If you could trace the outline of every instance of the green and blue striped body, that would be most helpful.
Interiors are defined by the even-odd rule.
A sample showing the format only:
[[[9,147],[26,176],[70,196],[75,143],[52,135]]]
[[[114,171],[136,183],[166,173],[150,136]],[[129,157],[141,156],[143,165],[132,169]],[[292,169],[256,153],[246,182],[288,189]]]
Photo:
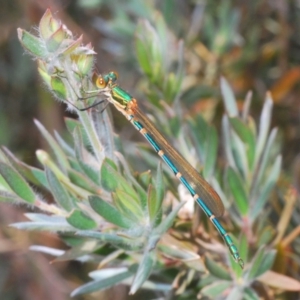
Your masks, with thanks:
[[[117,77],[115,73],[111,72],[101,78],[106,82],[106,87],[110,88],[111,99],[108,99],[133,125],[146,139],[162,159],[170,168],[174,174],[188,190],[194,199],[214,225],[224,240],[233,258],[243,268],[244,264],[242,259],[240,257],[237,248],[230,237],[217,218],[223,215],[224,211],[224,206],[219,196],[215,191],[199,174],[168,142],[139,108],[136,100],[128,93],[116,84]]]

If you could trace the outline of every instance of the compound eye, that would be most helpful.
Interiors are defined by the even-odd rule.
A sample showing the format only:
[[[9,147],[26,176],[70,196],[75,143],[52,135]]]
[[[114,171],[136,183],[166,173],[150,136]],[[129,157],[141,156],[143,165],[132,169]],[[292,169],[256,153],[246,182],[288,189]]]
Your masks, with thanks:
[[[109,73],[109,77],[112,82],[113,82],[117,81],[118,77],[118,73],[114,71],[113,71]]]
[[[101,89],[105,88],[107,84],[103,77],[102,76],[98,76],[98,78],[97,78],[95,83],[97,87],[97,88]]]

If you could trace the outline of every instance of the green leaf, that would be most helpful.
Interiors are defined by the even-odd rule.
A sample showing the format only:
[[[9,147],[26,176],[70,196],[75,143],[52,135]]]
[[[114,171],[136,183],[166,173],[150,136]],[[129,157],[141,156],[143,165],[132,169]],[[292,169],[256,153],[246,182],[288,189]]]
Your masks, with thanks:
[[[33,204],[35,201],[35,194],[31,188],[21,175],[14,169],[10,166],[2,162],[0,162],[0,173],[3,177],[12,190],[22,199],[28,203]]]
[[[248,258],[249,248],[247,236],[244,234],[243,233],[240,239],[239,247],[238,247],[240,254],[241,258],[243,259],[246,264],[248,260]],[[238,271],[240,271],[240,268],[238,268]],[[236,262],[233,263],[236,265]]]
[[[156,195],[156,191],[152,185],[150,184],[148,188],[148,212],[151,222],[155,221],[155,219],[157,215],[158,210],[157,209],[156,201],[157,197]]]
[[[94,220],[89,217],[84,213],[81,211],[77,209],[74,209],[70,216],[66,218],[67,222],[76,228],[84,230],[92,229],[96,227],[97,225],[97,224]]]
[[[150,47],[149,46],[153,37],[151,36],[155,35],[155,31],[154,30],[148,22],[144,21],[145,22],[139,22],[138,26],[137,26],[135,42],[135,50],[139,64],[143,71],[146,75],[151,76],[153,69]],[[147,32],[147,34],[144,33]]]
[[[47,37],[46,44],[47,50],[52,53],[59,49],[60,46],[66,37],[66,33],[64,30],[63,26],[61,25],[48,39]]]
[[[87,284],[83,285],[76,289],[71,293],[71,297],[84,294],[106,289],[115,286],[120,283],[124,280],[132,276],[133,276],[133,272],[129,269],[128,271],[126,268],[122,268],[118,269],[107,269],[95,271],[90,275],[97,276],[101,275],[100,278],[102,279],[94,280],[94,281]]]
[[[74,133],[76,128],[79,128],[79,130],[81,134],[83,142],[85,148],[88,149],[90,148],[90,143],[89,138],[82,124],[78,121],[74,119],[66,118],[65,119],[65,123],[68,130],[72,135],[74,138]]]
[[[253,280],[261,275],[267,271],[271,268],[275,259],[276,254],[276,250],[265,251],[265,247],[261,247],[256,253],[251,263],[251,266],[248,274],[248,278],[249,280]]]
[[[50,216],[43,214],[31,213],[27,213],[26,216],[32,221],[30,222],[21,222],[9,225],[15,228],[17,228],[21,230],[36,230],[40,231],[59,232],[73,232],[77,230],[66,222],[65,218],[58,216]]]
[[[143,218],[144,214],[142,209],[140,205],[127,193],[121,190],[117,189],[115,193],[113,193],[113,197],[115,205],[118,209],[121,212],[130,219],[137,223]]]
[[[161,236],[171,227],[173,223],[175,218],[176,218],[178,212],[183,206],[186,202],[185,200],[184,202],[182,202],[173,210],[172,211],[160,224],[156,227],[154,233],[160,236]]]
[[[267,271],[270,270],[273,265],[274,261],[275,260],[277,251],[274,249],[264,253],[262,262],[261,263],[259,267],[255,273],[255,277],[258,277],[263,274]]]
[[[247,259],[247,255],[244,253],[246,252],[245,248],[241,248],[243,247],[241,246],[248,247],[247,240],[241,240],[239,244],[239,242],[235,237],[231,235],[232,240],[234,244],[235,245],[236,245],[240,255],[240,257],[243,261],[243,266],[245,263],[244,259]],[[232,271],[233,272],[234,272],[236,278],[241,278],[243,274],[243,268],[241,268],[240,262],[237,263],[233,258],[231,254],[229,257],[231,265]],[[242,242],[246,243],[247,244],[241,244]],[[228,254],[229,256],[229,253]]]
[[[267,138],[270,127],[272,110],[273,105],[273,101],[270,93],[267,93],[265,102],[262,111],[260,118],[260,123],[258,136],[257,141],[257,146],[255,156],[255,161],[258,162],[267,142]]]
[[[143,186],[146,190],[149,185],[151,181],[151,172],[149,169],[148,171],[141,173],[138,175],[138,179],[142,186]]]
[[[89,198],[89,202],[92,208],[107,221],[120,227],[129,229],[130,228],[135,226],[135,225],[132,221],[124,216],[114,207],[110,204],[99,197],[97,196],[90,196]]]
[[[35,124],[38,128],[39,130],[50,146],[55,155],[56,158],[59,163],[60,167],[63,169],[63,173],[65,173],[68,168],[70,168],[70,166],[66,156],[62,149],[61,149],[59,145],[49,132],[46,129],[38,120],[34,120]]]
[[[144,242],[139,241],[119,236],[119,235],[112,233],[103,233],[93,230],[86,230],[82,231],[78,231],[76,232],[76,236],[82,237],[86,237],[99,240],[103,242],[111,243],[113,246],[118,247],[125,250],[132,251],[141,251],[144,247]]]
[[[114,162],[106,158],[103,162],[101,168],[101,186],[106,190],[111,192],[116,191],[117,188],[126,192],[126,194],[130,195],[133,200],[137,203],[139,203],[139,201],[137,195],[135,191],[130,185],[116,170],[112,165],[112,162],[114,165]]]
[[[242,299],[247,300],[259,300],[261,299],[254,290],[250,287],[246,287],[243,292],[244,295],[243,296],[244,298]]]
[[[229,295],[226,298],[226,300],[230,300],[243,299],[243,292],[242,288],[238,286],[234,286],[230,291]]]
[[[69,169],[68,171],[68,175],[72,183],[76,184],[75,185],[80,187],[94,194],[98,194],[102,190],[98,187],[84,175],[72,169]]]
[[[35,185],[38,186],[42,186],[47,189],[49,190],[49,188],[46,177],[44,171],[41,170],[28,165],[21,161],[12,154],[7,148],[3,147],[4,153],[9,160],[13,167],[24,177],[29,181]]]
[[[276,147],[276,138],[278,129],[277,128],[273,128],[267,140],[267,143],[263,150],[260,161],[259,162],[259,167],[256,175],[254,179],[254,184],[253,182],[252,190],[254,194],[257,194],[257,190],[260,189],[261,183],[263,180],[263,178],[267,168],[271,160],[271,164],[273,164],[272,157],[272,153]]]
[[[220,85],[224,103],[226,108],[227,114],[228,112],[229,117],[237,117],[238,115],[238,110],[236,100],[233,92],[230,86],[227,81],[224,77],[221,77],[220,81]]]
[[[141,261],[139,265],[132,284],[131,287],[129,294],[135,294],[135,293],[143,284],[148,278],[150,276],[153,266],[155,258],[154,251],[149,251],[151,252],[145,252]]]
[[[14,204],[21,202],[21,199],[14,194],[10,193],[11,192],[4,191],[0,189],[0,202],[16,203]]]
[[[241,179],[231,167],[230,166],[227,170],[226,175],[227,181],[230,189],[235,201],[236,205],[239,210],[240,214],[244,216],[247,215],[248,211],[248,199],[243,183]]]
[[[113,131],[113,127],[110,115],[109,109],[105,108],[108,106],[104,104],[105,109],[100,107],[98,110],[92,110],[92,115],[93,123],[95,127],[97,134],[98,137],[101,143],[101,144],[105,145],[105,156],[114,161],[116,148],[114,141],[114,137],[115,135]]]
[[[191,266],[191,268],[195,269],[200,272],[206,272],[206,270],[202,261],[197,253],[193,250],[193,246],[190,244],[184,241],[180,241],[174,238],[169,236],[169,234],[165,234],[161,241],[158,245],[159,250],[163,253],[164,257],[166,257],[170,258],[175,261],[180,261],[184,263],[188,266]],[[173,242],[174,243],[169,243],[169,242]]]
[[[222,119],[222,134],[224,137],[224,144],[226,156],[228,163],[232,168],[236,169],[237,167],[237,165],[235,161],[232,149],[231,133],[232,131],[229,123],[229,119],[227,115],[224,115]]]
[[[266,203],[269,198],[270,194],[276,183],[279,177],[281,169],[282,160],[282,156],[278,155],[273,163],[271,170],[268,173],[268,175],[264,184],[259,190],[259,194],[255,200],[254,206],[251,210],[250,218],[254,221],[261,212]]]
[[[163,175],[162,168],[162,164],[163,163],[159,162],[157,167],[157,171],[155,180],[154,185],[156,192],[156,197],[155,206],[154,210],[156,211],[156,219],[157,223],[155,224],[159,224],[161,220],[162,216],[162,205],[164,197],[164,192],[165,192]]]
[[[231,281],[232,279],[230,275],[226,269],[221,265],[212,260],[208,257],[206,255],[205,260],[205,265],[207,269],[210,273],[211,274],[216,277],[223,280]]]
[[[260,247],[261,246],[266,245],[272,242],[273,238],[274,239],[276,228],[271,226],[264,226],[261,232],[259,232],[259,235],[258,235],[256,244]],[[261,221],[260,219],[259,221]]]
[[[69,250],[64,251],[64,253],[56,258],[53,262],[57,262],[73,260],[77,260],[81,261],[82,257],[83,256],[95,253],[100,248],[104,245],[100,242],[96,240],[94,240],[86,239],[86,241],[70,248]],[[92,257],[90,257],[90,260],[92,260]]]
[[[49,38],[52,34],[54,32],[61,27],[61,22],[55,19],[52,14],[50,9],[48,8],[45,12],[40,21],[39,26],[39,31],[42,38],[45,39]]]
[[[214,127],[209,127],[209,129],[207,133],[207,136],[205,146],[205,157],[203,161],[205,162],[204,164],[204,168],[203,172],[204,178],[210,178],[213,174],[217,156],[218,140],[218,138],[216,130]]]
[[[67,211],[71,211],[74,207],[74,204],[71,198],[66,190],[59,180],[57,178],[53,172],[47,167],[45,167],[45,170],[48,182],[51,189],[51,193],[52,193],[54,197],[56,202],[63,208]]]
[[[248,163],[251,169],[252,167],[254,162],[255,156],[255,139],[254,135],[250,129],[249,129],[239,118],[235,117],[234,118],[230,118],[230,123],[234,130],[240,138],[246,145],[246,147],[248,162]]]
[[[81,161],[78,162],[80,166],[83,171],[88,177],[91,180],[97,185],[100,185],[100,176],[99,171],[94,170],[91,166],[88,165]]]
[[[109,164],[107,159],[105,159],[102,164],[100,173],[101,175],[101,186],[106,190],[110,192],[112,192],[116,190],[119,185],[119,180],[124,180],[120,174]]]
[[[42,58],[47,57],[48,53],[41,39],[38,38],[25,31],[20,28],[18,28],[17,31],[19,40],[22,45],[31,55]]]
[[[232,283],[227,281],[216,280],[213,284],[208,285],[201,290],[201,294],[208,297],[215,299],[219,296],[226,290],[232,286]]]
[[[65,85],[64,81],[58,76],[53,76],[55,75],[51,76],[51,86],[52,90],[59,99],[66,101],[68,97],[67,87]]]

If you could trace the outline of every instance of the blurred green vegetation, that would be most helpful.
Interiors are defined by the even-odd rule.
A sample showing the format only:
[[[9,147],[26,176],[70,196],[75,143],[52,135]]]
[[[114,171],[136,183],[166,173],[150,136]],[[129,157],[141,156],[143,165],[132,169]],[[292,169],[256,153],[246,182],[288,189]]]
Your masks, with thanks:
[[[32,32],[46,8],[50,7],[56,18],[60,19],[73,33],[82,34],[85,43],[91,42],[97,52],[96,61],[100,73],[115,70],[119,73],[120,84],[138,99],[151,99],[152,106],[143,105],[159,120],[167,135],[174,138],[174,146],[180,134],[181,121],[188,116],[195,119],[200,113],[209,124],[214,124],[220,137],[222,117],[224,110],[220,87],[220,77],[224,76],[232,87],[240,112],[245,106],[245,99],[249,90],[253,91],[250,113],[258,123],[267,90],[271,92],[274,103],[271,127],[278,127],[283,157],[283,169],[276,187],[272,192],[270,204],[264,208],[267,228],[254,228],[260,235],[261,240],[257,243],[262,245],[268,243],[270,232],[276,237],[272,244],[278,251],[272,270],[299,280],[299,197],[300,163],[298,154],[300,150],[299,102],[300,56],[300,6],[298,1],[221,1],[157,1],[119,0],[103,1],[99,0],[50,2],[32,1],[1,1],[0,34],[0,144],[6,146],[27,163],[36,164],[34,151],[39,148],[47,148],[32,121],[36,117],[50,132],[54,129],[63,134],[65,129],[62,119],[66,108],[54,101],[37,74],[35,65],[24,51],[17,39],[16,28],[21,27]],[[12,251],[18,253],[34,243],[42,243],[45,238],[37,236],[20,237],[16,230],[7,230],[4,226],[23,218],[15,215],[15,207],[10,209],[1,205],[0,215],[3,234],[1,264],[1,298],[6,299],[68,299],[68,292],[76,286],[68,281],[68,289],[57,278],[60,266],[56,273],[48,265],[48,260],[36,254],[27,254],[20,267]],[[149,65],[136,54],[136,35],[151,34],[147,31],[138,31],[142,18],[157,26],[157,32],[164,36],[164,32],[160,32],[159,22],[165,22],[171,33],[165,43],[160,38],[158,47],[171,47],[163,50],[170,56],[161,58],[161,65]],[[181,102],[183,118],[170,118],[169,128],[161,113],[155,113],[155,106],[162,112],[162,98],[169,105],[173,100]],[[259,282],[256,289],[264,299],[298,299],[299,294],[295,292],[282,292],[267,288]],[[112,110],[117,131],[123,140],[129,139],[140,141],[140,137]],[[161,74],[181,72],[184,79],[180,91],[165,89],[172,77],[152,76],[154,70],[160,72],[159,68],[163,68]],[[72,263],[61,267],[71,282],[86,274],[82,267]],[[116,289],[114,299],[127,299],[126,293]],[[152,299],[144,291],[138,297],[128,295],[128,299]],[[59,241],[49,236],[48,243],[54,247],[62,247]],[[56,280],[50,284],[41,280],[45,273]],[[186,299],[194,299],[198,286]],[[135,169],[145,170],[146,166],[138,164]],[[184,61],[184,67],[178,63],[181,54]],[[182,288],[180,273],[176,283]],[[222,163],[224,149],[220,149],[220,159]],[[82,296],[82,299],[98,299],[91,296]],[[57,290],[55,297],[51,292],[54,286]],[[37,292],[30,295],[30,287]],[[40,264],[39,269],[34,265],[36,261]],[[158,11],[163,21],[158,21]],[[17,247],[11,241],[18,241]],[[147,73],[147,67],[153,68]],[[166,66],[165,61],[172,61]],[[184,46],[184,51],[179,49]]]

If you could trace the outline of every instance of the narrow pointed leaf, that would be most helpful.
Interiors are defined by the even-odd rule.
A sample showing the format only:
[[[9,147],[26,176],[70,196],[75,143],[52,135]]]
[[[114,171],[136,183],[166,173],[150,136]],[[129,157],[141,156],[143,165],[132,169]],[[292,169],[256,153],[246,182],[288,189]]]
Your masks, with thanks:
[[[156,217],[157,213],[156,198],[157,200],[156,192],[153,186],[151,185],[149,185],[148,192],[148,213],[151,221],[154,221]]]
[[[244,296],[244,300],[261,300],[261,296],[260,298],[259,296],[256,292],[256,291],[249,287],[245,288],[243,292]],[[232,299],[235,300],[235,298]]]
[[[213,173],[216,161],[217,154],[218,140],[216,129],[214,127],[210,127],[208,133],[206,141],[205,154],[205,156],[204,163],[205,161],[203,173],[205,179],[206,177],[207,179],[211,177]]]
[[[74,204],[71,197],[70,197],[68,193],[64,187],[51,170],[47,167],[45,167],[45,170],[48,182],[51,189],[51,193],[52,193],[54,197],[56,202],[63,208],[67,211],[71,211],[72,208],[74,208]]]
[[[138,203],[128,194],[125,192],[121,190],[117,189],[115,193],[113,193],[113,196],[114,202],[117,208],[118,208],[120,212],[124,213],[125,216],[137,222],[143,217],[144,213],[142,209]]]
[[[238,116],[238,110],[236,100],[233,92],[229,84],[225,78],[223,77],[221,77],[220,84],[222,94],[224,103],[228,114],[230,117],[234,117]]]
[[[4,152],[6,156],[9,160],[13,167],[24,177],[29,181],[35,185],[39,186],[43,186],[45,188],[49,189],[49,188],[46,177],[44,171],[41,170],[28,165],[24,163],[14,156],[7,148],[3,147]]]
[[[22,200],[14,194],[13,194],[9,192],[0,190],[0,202],[3,202],[16,203],[14,204],[22,202]]]
[[[248,280],[252,280],[261,275],[265,272],[269,270],[271,268],[275,258],[276,252],[275,250],[270,251],[266,252],[265,247],[261,247],[257,252],[254,257],[251,264],[251,267],[248,274]]]
[[[70,224],[76,228],[84,230],[92,229],[96,227],[97,225],[97,224],[94,220],[89,217],[84,213],[81,211],[77,209],[75,209],[71,214],[70,216],[66,218],[69,224]]]
[[[47,38],[46,43],[45,42],[48,51],[51,52],[55,52],[59,47],[62,43],[63,41],[66,37],[66,33],[64,30],[63,26],[61,25],[56,31],[52,33],[52,35]]]
[[[243,289],[241,287],[237,286],[236,286],[231,289],[230,288],[230,292],[229,294],[226,298],[226,300],[231,300],[242,299],[244,300],[243,295]]]
[[[230,118],[230,123],[234,130],[240,138],[246,145],[248,161],[249,166],[252,167],[253,163],[254,163],[255,153],[255,138],[252,132],[251,131],[239,118],[235,117],[236,118]]]
[[[50,80],[51,88],[52,90],[59,99],[63,100],[67,100],[68,95],[67,88],[65,85],[64,81],[58,76],[51,76],[51,82]]]
[[[68,175],[72,183],[94,194],[97,194],[101,192],[101,189],[98,187],[84,175],[72,169],[69,169],[68,171]]]
[[[259,195],[255,202],[255,203],[251,211],[251,219],[254,220],[261,212],[266,203],[269,198],[270,194],[276,183],[279,177],[281,169],[282,159],[281,155],[277,156],[263,186],[261,187],[259,191]]]
[[[103,161],[101,169],[101,184],[105,190],[112,192],[114,191],[118,188],[121,189],[131,196],[135,201],[135,202],[139,202],[138,198],[137,200],[137,195],[133,188],[127,182],[110,164],[108,159],[107,158]]]
[[[256,156],[256,160],[257,162],[260,158],[262,152],[265,147],[267,140],[268,133],[270,128],[272,109],[273,105],[273,101],[270,93],[267,93],[266,98],[260,118],[259,131],[257,141]]]
[[[230,275],[226,269],[221,265],[217,263],[211,259],[207,256],[205,258],[205,265],[207,269],[210,273],[211,274],[216,277],[223,280],[231,281],[232,279]]]
[[[115,275],[109,276],[105,276],[107,277],[99,280],[97,280],[93,281],[78,288],[74,290],[71,294],[72,297],[83,294],[90,293],[97,291],[106,289],[115,286],[120,283],[124,280],[132,276],[134,274],[129,270],[120,273],[120,272]],[[106,270],[102,270],[100,271],[104,271]]]
[[[81,161],[79,161],[79,164],[83,171],[89,178],[91,180],[97,185],[100,185],[100,180],[99,171],[94,170],[91,166],[88,165]]]
[[[145,252],[141,261],[138,267],[138,269],[136,273],[130,290],[130,295],[135,294],[135,293],[143,284],[148,278],[150,276],[154,263],[154,256],[155,258],[153,251],[149,251],[151,252]]]
[[[231,167],[230,166],[227,170],[227,176],[226,176],[228,184],[235,201],[237,208],[238,208],[241,215],[246,215],[248,211],[248,199],[243,183],[241,179]]]
[[[160,236],[161,236],[171,227],[173,223],[175,218],[176,218],[178,212],[181,208],[186,202],[182,202],[166,217],[155,229],[155,233]]]
[[[201,290],[201,294],[208,297],[215,299],[219,296],[227,289],[231,287],[232,283],[228,281],[224,281],[218,280],[211,284],[205,287]]]
[[[70,166],[67,159],[65,154],[56,141],[52,136],[41,123],[37,120],[34,121],[34,122],[45,139],[46,139],[54,153],[56,158],[60,165],[63,170],[70,168]]]
[[[48,53],[41,40],[26,31],[22,30],[23,29],[18,28],[18,37],[23,47],[32,55],[37,56],[35,57],[40,57],[42,58],[47,56],[49,54]]]
[[[27,213],[26,216],[32,221],[30,222],[23,222],[17,223],[10,225],[10,226],[23,230],[36,230],[40,231],[61,232],[74,232],[76,229],[69,224],[67,222],[64,217],[55,216],[51,216],[43,214],[31,213]]]
[[[89,202],[92,208],[107,221],[120,227],[129,229],[130,228],[134,226],[134,223],[119,212],[117,209],[107,202],[101,199],[100,197],[96,196],[90,196],[89,198]]]
[[[33,204],[35,201],[35,194],[31,188],[22,176],[14,169],[10,166],[2,162],[0,162],[0,173],[3,177],[12,190],[22,199],[28,203]]]

